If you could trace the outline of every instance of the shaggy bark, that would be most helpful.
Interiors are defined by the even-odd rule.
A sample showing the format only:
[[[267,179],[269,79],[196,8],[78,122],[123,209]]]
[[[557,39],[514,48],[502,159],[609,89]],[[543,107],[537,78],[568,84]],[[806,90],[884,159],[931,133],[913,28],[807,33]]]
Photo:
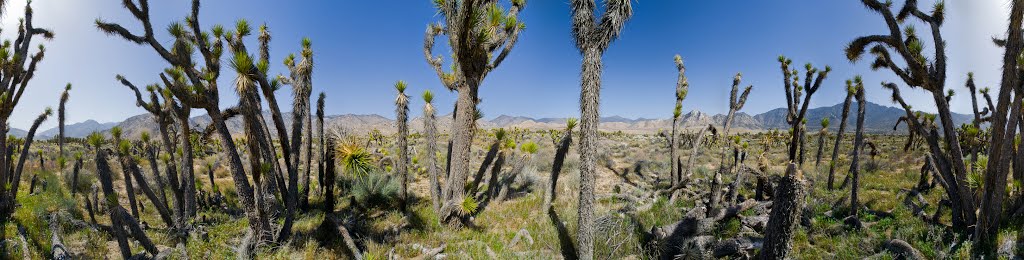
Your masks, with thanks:
[[[423,110],[424,116],[424,133],[426,141],[426,150],[424,156],[424,160],[429,176],[429,187],[433,209],[437,212],[439,211],[442,203],[441,190],[439,180],[439,169],[436,158],[437,150],[437,139],[436,112],[432,104],[432,95],[428,90],[424,94],[424,100],[425,102]]]
[[[786,174],[780,181],[775,194],[769,219],[764,234],[766,235],[763,247],[760,252],[758,258],[761,259],[785,259],[789,252],[792,246],[791,241],[796,228],[799,224],[800,217],[803,208],[805,191],[802,174],[795,164],[790,163],[787,169]]]
[[[859,175],[861,168],[859,159],[864,143],[864,131],[865,113],[867,104],[864,95],[864,88],[858,88],[857,91],[856,96],[858,107],[856,128],[850,173],[852,177],[851,200],[850,216],[857,218],[860,206],[858,198],[859,182]]]
[[[580,105],[581,109],[580,172],[580,180],[577,234],[578,255],[580,259],[588,260],[593,258],[594,221],[593,212],[597,152],[599,115],[598,110],[599,105],[602,67],[601,57],[612,41],[618,37],[624,24],[632,15],[631,1],[615,0],[605,1],[604,13],[601,18],[600,23],[596,24],[597,19],[594,12],[595,4],[593,0],[573,0],[571,3],[572,29],[576,47],[583,56]]]

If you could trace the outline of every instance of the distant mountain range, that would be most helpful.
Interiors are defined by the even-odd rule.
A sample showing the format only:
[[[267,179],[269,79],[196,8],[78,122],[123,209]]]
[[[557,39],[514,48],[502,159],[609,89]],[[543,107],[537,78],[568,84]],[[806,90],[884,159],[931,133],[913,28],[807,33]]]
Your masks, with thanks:
[[[131,117],[121,122],[100,123],[93,120],[66,125],[66,136],[81,138],[93,132],[106,132],[116,126],[120,126],[126,136],[136,137],[145,131],[155,134],[158,130],[150,114],[143,114]],[[325,127],[341,129],[353,133],[364,133],[376,129],[386,133],[394,131],[394,121],[379,115],[364,115],[344,114],[325,117]],[[906,114],[902,109],[867,102],[866,112],[865,131],[873,133],[906,133],[906,125],[902,123],[895,132],[892,127],[899,117]],[[501,115],[493,119],[477,121],[480,128],[560,129],[565,127],[566,118],[535,118],[520,116]],[[651,133],[671,129],[671,119],[649,119],[643,118],[633,119],[616,116],[601,118],[600,128],[605,131],[620,131],[634,133]],[[733,124],[736,129],[755,131],[778,129],[784,130],[789,128],[786,119],[787,108],[778,108],[753,116],[740,112],[735,115]],[[832,106],[809,109],[807,113],[807,125],[810,132],[820,130],[820,121],[828,116],[831,120],[830,131],[837,131],[842,111],[842,103]],[[684,129],[691,129],[704,127],[710,124],[720,126],[726,116],[722,114],[712,115],[695,110],[681,116],[681,124]],[[207,115],[192,117],[190,124],[195,128],[204,128],[211,122]],[[232,133],[240,134],[243,130],[241,119],[237,117],[228,121],[227,125]],[[438,128],[442,131],[449,129],[452,123],[451,115],[438,116]],[[855,127],[857,103],[851,105],[847,131],[853,131]],[[968,122],[974,117],[969,115],[953,113],[952,117],[956,126]],[[37,139],[48,139],[58,135],[58,129],[54,128],[37,133]],[[422,130],[423,118],[412,118],[409,125],[413,131]],[[28,133],[20,129],[12,129],[11,134],[23,138]],[[284,113],[283,118],[289,123],[292,113]],[[267,122],[272,122],[269,113],[263,113]],[[290,128],[290,123],[285,125]]]

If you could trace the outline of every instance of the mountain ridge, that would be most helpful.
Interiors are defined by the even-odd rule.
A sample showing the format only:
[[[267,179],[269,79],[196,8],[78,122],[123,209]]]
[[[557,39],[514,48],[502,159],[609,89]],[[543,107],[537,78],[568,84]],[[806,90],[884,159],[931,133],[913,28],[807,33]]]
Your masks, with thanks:
[[[93,132],[107,132],[115,126],[121,127],[125,136],[137,137],[144,131],[156,133],[158,129],[150,114],[140,114],[118,122],[99,123],[95,119],[67,125],[65,131],[67,137],[82,138]],[[386,133],[394,132],[394,120],[375,114],[342,114],[325,116],[325,127],[334,128],[353,133],[365,133],[376,129]],[[548,117],[536,118],[525,116],[500,115],[491,119],[482,119],[477,122],[480,129],[505,128],[515,128],[539,130],[564,128],[567,118]],[[601,117],[600,129],[604,131],[620,131],[634,133],[651,133],[671,129],[672,120],[668,118],[629,118],[616,115]],[[737,112],[733,120],[733,127],[739,131],[787,130],[789,126],[786,122],[787,108],[777,108],[765,112],[753,115],[743,112]],[[905,123],[894,130],[893,126],[900,116],[905,114],[902,109],[867,102],[865,126],[865,131],[871,133],[906,133]],[[820,121],[827,116],[831,119],[830,131],[837,131],[839,126],[838,120],[842,112],[842,103],[809,109],[806,114],[808,131],[820,131]],[[680,126],[684,129],[697,129],[711,124],[719,128],[727,115],[721,114],[712,115],[698,110],[694,110],[680,115]],[[205,128],[211,120],[206,114],[190,118],[190,124],[195,129]],[[437,116],[438,129],[442,131],[449,129],[453,121],[450,114]],[[243,128],[240,116],[227,121],[227,125],[233,134],[241,134]],[[855,127],[857,105],[855,101],[850,108],[846,131],[853,131]],[[44,140],[57,136],[57,127],[37,133],[37,139]],[[965,114],[952,113],[953,121],[957,125],[969,122],[973,117]],[[422,117],[410,118],[410,128],[414,131],[422,130]],[[20,137],[27,134],[24,130],[12,128],[11,134]],[[285,120],[290,122],[291,112],[286,112],[281,114]],[[268,111],[262,114],[267,121],[272,121]]]

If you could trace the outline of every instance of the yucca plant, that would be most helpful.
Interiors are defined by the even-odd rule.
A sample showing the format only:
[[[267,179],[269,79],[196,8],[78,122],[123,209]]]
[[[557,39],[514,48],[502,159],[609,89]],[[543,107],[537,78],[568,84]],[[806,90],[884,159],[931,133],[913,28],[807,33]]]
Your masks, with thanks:
[[[400,199],[400,184],[389,175],[378,172],[370,172],[363,175],[355,177],[351,185],[351,193],[357,202],[365,207],[378,208],[386,208]]]
[[[368,174],[376,168],[373,163],[372,154],[367,151],[355,142],[350,141],[339,145],[335,148],[339,157],[342,167],[347,175],[357,178],[364,176]]]
[[[545,191],[544,201],[542,205],[542,211],[546,213],[551,210],[551,205],[556,198],[557,182],[572,141],[572,132],[578,122],[576,118],[569,118],[565,129],[560,141],[556,147],[556,151],[553,161],[550,179],[547,189]]]

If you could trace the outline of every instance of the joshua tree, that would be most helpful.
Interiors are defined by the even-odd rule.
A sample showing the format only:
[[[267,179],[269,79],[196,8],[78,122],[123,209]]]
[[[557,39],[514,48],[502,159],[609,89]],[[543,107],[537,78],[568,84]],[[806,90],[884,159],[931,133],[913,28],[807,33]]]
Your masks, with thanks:
[[[128,239],[129,235],[138,241],[145,248],[147,252],[154,256],[157,254],[157,249],[154,244],[150,241],[136,220],[130,216],[124,208],[119,205],[117,193],[113,190],[113,186],[110,167],[107,161],[107,151],[100,146],[104,143],[103,136],[98,133],[93,133],[88,138],[89,143],[94,149],[97,172],[106,200],[106,204],[108,208],[108,214],[111,220],[111,229],[114,236],[118,243],[122,255],[126,260],[133,256]]]
[[[4,44],[0,49],[10,53],[0,60],[5,64],[4,71],[0,77],[0,118],[4,119],[0,124],[0,142],[0,146],[7,149],[0,149],[0,185],[0,209],[0,224],[6,223],[11,217],[17,204],[17,193],[21,178],[21,174],[38,126],[53,113],[49,108],[35,119],[21,147],[6,138],[10,130],[6,119],[10,118],[20,100],[22,94],[33,77],[38,63],[44,57],[45,49],[41,44],[36,53],[30,55],[29,49],[35,36],[41,36],[45,39],[52,39],[53,33],[47,29],[35,28],[33,24],[33,12],[30,5],[26,5],[24,17],[18,26],[18,38],[13,44]],[[15,158],[13,153],[19,149],[21,154]],[[4,237],[0,235],[0,241]]]
[[[680,159],[677,157],[676,152],[678,144],[678,137],[677,128],[679,124],[679,120],[682,113],[682,102],[685,98],[688,92],[688,80],[685,75],[685,68],[681,56],[677,54],[674,58],[677,70],[678,70],[678,77],[675,92],[675,106],[673,112],[673,119],[670,140],[670,154],[671,176],[671,182],[674,186],[681,181],[682,175]],[[545,209],[549,208],[545,205]]]
[[[437,138],[436,111],[432,103],[433,95],[431,91],[425,90],[422,96],[424,101],[423,113],[424,135],[426,143],[426,148],[424,154],[424,160],[429,176],[429,188],[433,205],[433,209],[436,211],[440,210],[441,196],[440,184],[438,178],[438,169],[436,156],[437,152]]]
[[[837,159],[839,154],[840,146],[845,129],[847,125],[849,112],[853,97],[856,95],[857,89],[863,89],[863,83],[860,76],[856,76],[853,80],[846,80],[846,97],[843,104],[843,110],[838,131],[832,152],[831,160],[829,164],[829,171],[827,181],[827,186],[830,191],[834,188],[834,183],[835,169],[838,163]]]
[[[424,54],[427,61],[435,71],[447,89],[458,92],[452,128],[451,168],[444,192],[445,203],[439,213],[439,221],[453,224],[459,221],[463,218],[455,208],[463,200],[466,181],[469,169],[470,150],[475,129],[476,107],[478,100],[478,89],[487,75],[502,63],[511,51],[525,25],[518,21],[517,17],[521,9],[525,7],[526,0],[513,0],[510,8],[506,11],[494,1],[470,0],[466,1],[444,0],[435,0],[435,6],[444,23],[428,24],[424,42]],[[453,59],[453,69],[450,73],[443,70],[441,57],[432,54],[435,38],[442,34],[447,36]]]
[[[856,92],[856,96],[858,107],[857,121],[852,158],[850,169],[850,175],[852,176],[851,201],[850,216],[857,219],[859,208],[858,194],[859,184],[859,173],[861,169],[860,162],[860,154],[864,144],[864,126],[866,106],[867,104],[864,95],[864,88],[858,88]]]
[[[792,246],[791,240],[796,228],[799,224],[800,216],[803,209],[805,190],[802,173],[794,163],[790,163],[787,169],[785,176],[780,180],[773,199],[773,204],[765,231],[766,236],[763,247],[758,256],[759,259],[785,259]]]
[[[828,128],[830,124],[830,120],[827,116],[820,121],[821,126],[821,130],[819,132],[818,145],[818,149],[816,154],[815,167],[819,166],[821,161],[823,150],[825,138],[828,134]]]
[[[191,160],[191,145],[182,143],[182,148],[189,147],[182,152],[180,157],[177,157],[177,147],[171,137],[172,124],[176,122],[176,114],[172,111],[177,104],[173,98],[158,85],[147,86],[146,90],[149,94],[150,102],[145,102],[139,88],[119,74],[116,79],[135,93],[137,105],[153,115],[158,127],[164,151],[164,160],[174,203],[174,214],[175,226],[179,229],[185,229],[185,221],[190,217],[186,213],[185,193],[191,192],[179,180],[179,176],[177,172],[176,159],[181,159],[182,172],[189,172],[191,167],[185,167]],[[157,153],[156,148],[150,147],[147,152],[151,166],[158,176],[156,165]],[[143,137],[149,135],[144,133]]]
[[[594,219],[593,215],[594,191],[596,172],[596,163],[598,148],[598,133],[599,116],[598,109],[599,105],[602,67],[601,57],[612,41],[618,38],[626,21],[632,16],[632,9],[630,0],[604,0],[604,14],[599,18],[595,17],[594,10],[596,6],[594,0],[571,0],[572,30],[576,47],[583,56],[580,105],[581,109],[580,170],[580,180],[577,235],[578,257],[585,260],[593,259]]]
[[[734,78],[730,94],[729,107],[729,111],[723,124],[724,128],[721,137],[726,138],[728,137],[732,122],[736,112],[742,108],[753,86],[747,86],[741,95],[737,96],[742,77],[738,72]],[[723,171],[732,171],[732,167],[725,169],[725,163],[728,146],[722,148],[720,157],[721,159],[719,168],[716,172],[712,180],[708,211],[709,216],[718,213],[720,201],[722,196],[721,191],[722,179],[721,175]]]
[[[125,184],[125,191],[126,191],[132,215],[137,219],[139,218],[138,208],[138,204],[135,195],[134,185],[132,180],[132,176],[129,171],[126,165],[122,164],[122,172]],[[121,138],[123,133],[121,127],[115,127],[110,130],[110,134],[112,138],[115,145],[120,145],[122,140]],[[123,158],[126,156],[131,156],[124,153],[128,150],[122,151],[120,148],[116,151],[118,158]]]
[[[556,198],[557,181],[562,169],[564,161],[572,141],[572,131],[577,124],[577,119],[573,118],[568,118],[566,129],[556,150],[549,184],[545,194],[544,201],[542,205],[542,212],[547,212],[551,209],[551,205]]]
[[[286,202],[288,206],[284,224],[277,238],[279,242],[289,238],[298,200],[298,170],[301,163],[300,154],[301,150],[303,127],[309,127],[303,124],[309,114],[310,109],[309,105],[312,86],[313,53],[310,38],[303,38],[302,43],[301,60],[297,64],[293,54],[285,59],[284,63],[290,72],[290,78],[280,77],[284,83],[292,85],[293,91],[292,134],[289,144],[290,152],[283,154],[290,154],[288,166],[288,177]],[[260,42],[269,42],[269,34],[264,25],[261,29]],[[261,60],[267,61],[267,51],[262,48],[266,48],[267,44],[261,44]],[[267,90],[263,93],[267,97]],[[267,101],[271,101],[270,96]]]
[[[64,157],[65,127],[65,118],[66,112],[65,106],[69,98],[69,92],[71,89],[71,85],[69,82],[65,87],[65,89],[60,96],[60,100],[58,108],[58,124],[59,134],[58,138],[59,152],[58,157]]]
[[[921,88],[931,93],[936,107],[941,130],[924,126],[904,102],[897,86],[891,83],[882,83],[893,92],[893,100],[903,106],[912,129],[918,129],[920,135],[927,143],[942,181],[951,204],[953,228],[960,232],[969,232],[968,228],[977,224],[975,236],[976,252],[994,253],[992,245],[998,225],[1005,188],[986,189],[982,199],[981,217],[975,214],[978,209],[973,192],[968,185],[966,177],[967,169],[962,148],[954,126],[945,89],[946,67],[945,43],[939,30],[944,20],[945,6],[943,2],[936,3],[932,11],[927,13],[918,8],[917,1],[909,0],[894,14],[891,5],[874,0],[862,0],[863,4],[870,10],[880,15],[887,22],[887,34],[863,36],[855,39],[846,48],[847,59],[857,62],[871,44],[871,52],[876,58],[872,65],[873,70],[883,68],[891,71],[912,88]],[[1012,143],[1003,140],[1011,140],[1019,116],[1006,117],[1010,103],[1010,94],[1019,84],[1017,61],[1020,54],[1022,38],[1021,23],[1024,17],[1024,3],[1013,0],[1007,38],[995,41],[1005,46],[1002,83],[997,106],[993,114],[991,143],[1000,145],[989,150],[989,159],[985,176],[985,186],[990,187],[1001,187],[1006,182],[1006,170],[1009,166],[1008,151]],[[933,47],[927,49],[935,51],[930,59],[925,56],[925,42],[919,38],[914,28],[907,23],[911,18],[928,25]],[[1020,107],[1020,95],[1016,95],[1014,107]],[[895,58],[901,58],[905,65],[897,65]],[[1011,115],[1019,115],[1019,109],[1013,109]],[[895,51],[898,56],[892,56],[891,51]]]
[[[438,174],[439,176],[436,156],[437,152],[437,138],[436,111],[432,103],[433,95],[431,91],[425,90],[422,95],[424,102],[423,112],[424,136],[426,143],[426,148],[424,154],[424,160],[429,176],[429,188],[434,211],[439,211],[442,203],[441,198],[442,194]]]
[[[809,106],[809,102],[814,93],[819,89],[823,81],[831,70],[831,67],[826,66],[825,69],[820,71],[809,63],[804,66],[806,71],[803,85],[800,85],[799,76],[797,69],[790,70],[790,66],[793,61],[783,56],[779,56],[779,60],[784,77],[784,84],[788,110],[787,117],[787,121],[791,126],[793,133],[790,140],[789,153],[789,160],[794,162],[798,161],[798,150],[802,144],[801,139],[805,133],[800,126],[806,123],[804,119]],[[806,94],[803,101],[800,100],[802,94],[806,89]]]
[[[121,140],[118,144],[118,157],[123,171],[126,175],[130,174],[139,187],[156,208],[161,218],[165,223],[167,227],[174,227],[174,223],[172,219],[170,210],[150,187],[147,181],[142,174],[140,169],[131,153],[131,143],[126,140]],[[130,179],[125,177],[126,186],[129,186]],[[134,195],[129,194],[132,198]]]
[[[181,102],[182,107],[175,109],[178,121],[183,122],[179,134],[184,138],[188,138],[187,112],[192,108],[204,109],[211,118],[211,123],[221,139],[221,144],[226,156],[240,204],[248,219],[255,241],[265,241],[270,230],[268,215],[260,209],[264,206],[256,202],[253,187],[250,183],[234,140],[225,122],[225,112],[220,110],[217,80],[220,74],[220,58],[224,51],[223,42],[227,41],[235,57],[233,66],[237,71],[257,82],[265,92],[272,110],[277,107],[276,99],[270,99],[277,84],[271,84],[266,75],[267,61],[265,54],[257,64],[245,63],[247,54],[241,38],[250,34],[248,24],[241,20],[235,30],[226,32],[222,26],[215,26],[211,32],[201,30],[198,14],[199,10],[199,0],[193,0],[191,13],[186,20],[186,26],[176,22],[167,28],[174,38],[172,49],[166,48],[161,41],[156,40],[150,19],[148,0],[140,0],[137,5],[134,1],[124,0],[123,5],[142,25],[145,33],[141,35],[133,33],[121,25],[97,20],[96,26],[106,33],[118,36],[136,44],[148,45],[173,67],[161,75],[168,92]],[[192,162],[184,162],[181,166],[186,180],[182,186],[194,191],[194,177],[191,172]],[[279,138],[285,161],[290,162],[287,138]],[[283,122],[276,120],[280,113],[274,113],[275,123],[279,135],[285,135]],[[261,53],[266,53],[269,37],[260,37]],[[201,62],[192,62],[194,50],[199,50]],[[193,212],[189,210],[194,203],[186,196],[186,213]],[[189,139],[184,139],[182,150],[189,151]],[[242,249],[248,249],[254,240],[248,240]],[[254,154],[260,150],[249,150]],[[248,71],[239,70],[247,67]]]
[[[396,108],[397,139],[398,161],[396,164],[397,173],[400,179],[400,189],[399,194],[400,206],[403,211],[407,211],[408,193],[408,165],[409,161],[408,148],[408,122],[409,98],[404,92],[408,84],[403,81],[398,81],[394,86],[397,91],[397,96],[395,100]]]

